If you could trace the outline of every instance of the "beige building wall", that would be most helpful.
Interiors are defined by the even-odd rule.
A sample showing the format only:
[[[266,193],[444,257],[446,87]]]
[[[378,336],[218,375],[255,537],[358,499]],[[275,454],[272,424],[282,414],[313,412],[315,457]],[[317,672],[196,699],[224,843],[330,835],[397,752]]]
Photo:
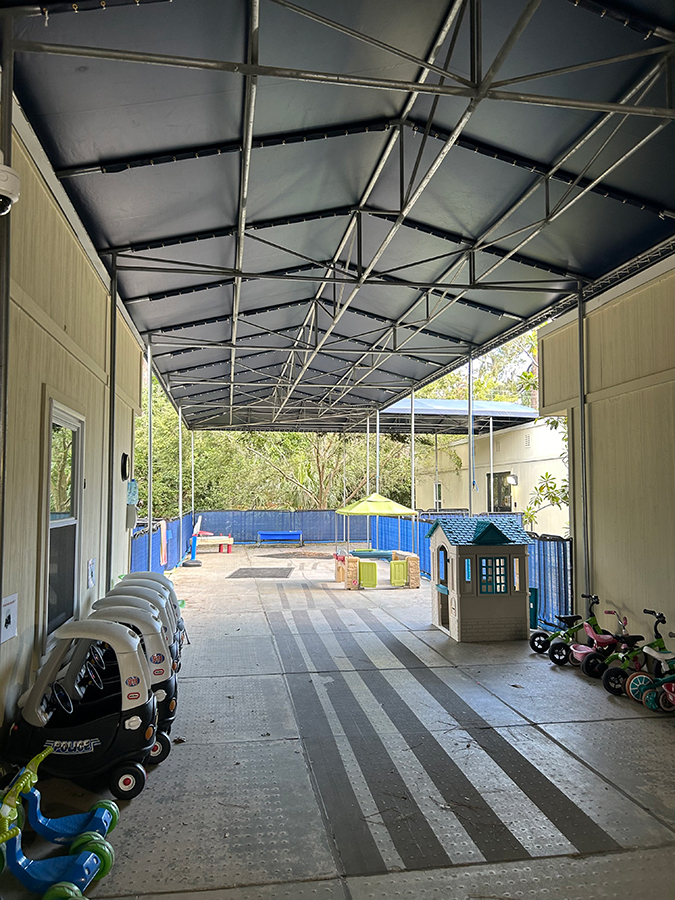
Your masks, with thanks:
[[[45,552],[48,535],[48,520],[50,400],[58,401],[84,418],[84,461],[79,564],[79,615],[86,615],[92,602],[102,593],[106,551],[110,293],[24,144],[15,136],[13,165],[21,176],[21,200],[12,210],[11,290],[8,404],[6,517],[3,595],[18,594],[17,635],[0,645],[0,717],[13,714],[16,699],[28,685],[45,646],[46,580]],[[124,451],[132,453],[134,411],[140,411],[141,349],[122,317],[118,316],[116,463]],[[128,571],[129,539],[125,524],[126,487],[120,475],[115,484],[115,521],[113,574]],[[87,560],[95,560],[96,586],[87,589]]]
[[[643,607],[662,610],[668,619],[668,630],[675,630],[675,554],[675,270],[672,258],[586,305],[586,323],[588,515],[591,565],[590,584],[592,591],[600,596],[605,608],[616,608],[628,617],[630,629],[651,636],[651,617],[644,616]],[[583,590],[578,372],[576,315],[556,321],[540,332],[541,397],[544,413],[570,412],[570,454],[573,488],[576,598]]]
[[[518,485],[512,486],[513,512],[522,512],[527,505],[532,491],[542,475],[547,472],[553,475],[559,484],[567,475],[567,469],[561,457],[564,451],[564,444],[560,431],[552,430],[541,420],[494,433],[494,473],[507,472],[518,476]],[[442,503],[444,508],[469,508],[468,442],[465,438],[453,446],[463,465],[458,473],[452,464],[449,453],[439,452],[439,480],[442,485]],[[473,493],[472,501],[474,514],[489,512],[488,477],[490,470],[490,436],[478,436],[475,441],[476,483],[478,490]],[[542,533],[566,535],[569,524],[569,510],[548,508],[540,512],[533,530]],[[416,493],[418,509],[433,509],[433,485],[435,476],[433,470],[420,473],[416,478]]]

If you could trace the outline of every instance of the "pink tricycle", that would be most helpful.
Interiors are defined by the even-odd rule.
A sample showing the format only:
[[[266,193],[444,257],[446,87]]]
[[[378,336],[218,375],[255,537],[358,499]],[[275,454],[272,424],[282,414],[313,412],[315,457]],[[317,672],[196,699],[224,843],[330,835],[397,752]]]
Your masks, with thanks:
[[[573,643],[569,649],[569,662],[572,666],[581,667],[584,674],[588,674],[585,670],[583,665],[586,658],[592,653],[607,655],[617,647],[618,637],[587,622],[582,625],[588,638],[587,644]],[[615,615],[619,622],[623,633],[626,633],[627,619],[620,617],[616,610],[606,610],[605,615]]]

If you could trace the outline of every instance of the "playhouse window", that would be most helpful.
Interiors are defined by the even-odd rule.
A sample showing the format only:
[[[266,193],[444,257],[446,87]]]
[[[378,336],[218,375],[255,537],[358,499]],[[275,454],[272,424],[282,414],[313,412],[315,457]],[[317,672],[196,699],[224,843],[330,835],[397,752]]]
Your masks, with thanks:
[[[507,557],[479,557],[479,592],[482,594],[502,594],[508,592],[507,573]]]

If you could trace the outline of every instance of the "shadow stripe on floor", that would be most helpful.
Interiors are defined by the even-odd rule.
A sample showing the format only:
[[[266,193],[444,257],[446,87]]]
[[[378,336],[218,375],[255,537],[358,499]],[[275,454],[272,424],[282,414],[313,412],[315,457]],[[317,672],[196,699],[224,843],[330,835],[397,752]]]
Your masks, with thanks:
[[[451,860],[416,802],[369,718],[353,694],[341,673],[336,671],[324,686],[334,710],[342,726],[378,809],[381,818],[388,830],[393,843],[407,869],[416,869],[443,867],[451,864]],[[297,638],[303,642],[314,665],[324,671],[336,664],[321,641],[311,640],[318,635],[301,634]]]
[[[452,812],[487,861],[523,860],[531,856],[492,809],[477,789],[450,757],[447,752],[400,696],[396,690],[373,664],[369,670],[359,674],[386,714],[399,731]],[[362,653],[360,646],[351,634],[338,633],[336,638],[348,655]]]
[[[387,868],[366,821],[347,773],[335,738],[295,637],[291,632],[281,612],[269,612],[269,619],[276,631],[275,637],[282,664],[286,672],[299,672],[304,674],[286,676],[294,706],[300,734],[309,759],[310,765],[331,831],[337,854],[347,875],[371,875],[387,873]]]
[[[429,668],[419,668],[418,659],[392,632],[378,632],[378,637],[429,693],[458,723],[533,802],[562,834],[582,853],[608,852],[621,849],[620,845],[564,793],[481,717]],[[370,611],[358,611],[359,615],[366,625],[380,624]]]

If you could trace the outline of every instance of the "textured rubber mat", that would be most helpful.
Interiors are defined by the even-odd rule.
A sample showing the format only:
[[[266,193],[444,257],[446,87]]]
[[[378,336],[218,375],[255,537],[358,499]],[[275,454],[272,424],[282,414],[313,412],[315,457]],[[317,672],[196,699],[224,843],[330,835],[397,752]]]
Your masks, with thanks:
[[[288,578],[292,571],[292,567],[284,568],[261,567],[251,568],[244,568],[242,567],[231,573],[228,578]]]

